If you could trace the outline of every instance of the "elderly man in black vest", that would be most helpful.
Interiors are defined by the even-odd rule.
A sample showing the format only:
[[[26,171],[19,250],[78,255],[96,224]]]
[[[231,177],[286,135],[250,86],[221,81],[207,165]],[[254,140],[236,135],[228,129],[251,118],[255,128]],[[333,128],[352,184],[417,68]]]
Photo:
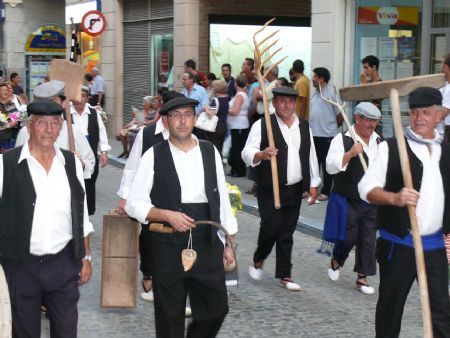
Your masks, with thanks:
[[[216,336],[228,311],[227,296],[225,284],[224,261],[227,265],[235,260],[231,248],[224,248],[223,235],[209,225],[203,224],[194,225],[194,220],[211,220],[223,225],[231,235],[237,233],[237,223],[232,211],[229,199],[220,155],[211,143],[199,140],[191,134],[195,124],[195,107],[199,102],[182,96],[166,102],[160,112],[164,125],[169,131],[169,139],[162,142],[149,149],[143,156],[138,168],[130,191],[125,209],[127,214],[143,223],[156,222],[164,225],[164,230],[152,233],[153,285],[155,297],[155,317],[157,337],[184,338],[185,324],[185,307],[187,294],[189,294],[193,320],[188,329],[187,337],[198,338]],[[190,239],[197,256],[196,262],[190,270],[185,270],[182,264],[181,252],[189,246]]]
[[[93,229],[88,217],[84,190],[83,171],[80,161],[70,152],[58,148],[55,144],[63,122],[61,105],[49,100],[40,100],[30,104],[27,108],[30,119],[27,126],[31,138],[27,143],[0,156],[0,213],[2,217],[0,224],[0,254],[11,296],[13,337],[40,337],[41,316],[40,309],[42,297],[46,298],[50,322],[50,337],[76,337],[78,313],[79,285],[87,282],[91,275],[89,236]]]
[[[376,312],[376,337],[398,337],[401,329],[401,322],[404,306],[410,289],[417,276],[414,251],[407,206],[416,206],[416,214],[424,250],[434,337],[450,338],[450,306],[448,294],[448,270],[443,235],[450,233],[450,144],[441,144],[440,136],[435,128],[440,119],[442,96],[437,89],[422,86],[409,94],[409,125],[406,129],[407,150],[410,163],[414,189],[404,188],[397,144],[395,138],[380,143],[377,156],[369,165],[369,169],[358,185],[359,192],[362,199],[378,205],[378,227],[380,236],[377,241],[377,258],[380,270],[380,282],[379,295]]]
[[[117,209],[120,215],[126,215],[125,208],[127,198],[140,161],[144,153],[153,146],[169,138],[169,130],[164,127],[161,118],[154,124],[143,128],[138,132],[124,169],[118,193],[119,199]],[[143,275],[142,286],[144,291],[141,295],[141,298],[146,301],[153,301],[154,297],[152,289],[152,244],[151,246],[152,234],[145,223],[142,227],[139,238],[139,247],[141,263],[140,264],[140,269]],[[170,100],[176,97],[184,97],[183,94],[173,91],[166,91],[163,96],[163,103],[167,103]],[[186,309],[188,315],[191,309]]]
[[[375,244],[376,236],[376,206],[361,200],[358,191],[358,183],[364,174],[364,169],[357,154],[362,153],[366,163],[370,163],[376,155],[380,138],[375,130],[381,117],[381,112],[375,105],[369,102],[361,102],[354,109],[355,124],[351,127],[355,134],[357,142],[353,142],[349,130],[344,134],[340,133],[332,139],[326,160],[326,171],[333,176],[333,186],[327,207],[324,229],[324,239],[332,241],[334,245],[328,276],[333,281],[338,281],[340,272],[354,245],[356,249],[354,270],[357,274],[356,289],[365,294],[374,294],[374,288],[368,284],[367,276],[372,276],[376,274]],[[333,234],[338,234],[337,238],[327,238]]]
[[[311,132],[307,121],[298,117],[295,113],[295,105],[298,94],[293,88],[282,86],[272,90],[274,97],[272,102],[275,109],[275,114],[271,115],[271,121],[275,143],[275,148],[269,147],[265,119],[260,119],[253,125],[242,154],[243,160],[249,165],[256,168],[257,176],[257,192],[258,206],[261,218],[261,225],[258,240],[258,245],[253,258],[253,263],[249,268],[249,274],[253,279],[258,280],[262,278],[264,261],[270,253],[276,243],[276,278],[280,279],[279,285],[291,291],[300,291],[300,286],[291,279],[291,255],[293,244],[293,236],[298,220],[303,192],[310,192],[310,204],[314,204],[317,194],[317,188],[321,181],[319,176],[318,163]],[[274,154],[277,158],[281,204],[281,208],[277,210],[274,206],[270,158]]]
[[[99,162],[102,167],[107,166],[108,160],[107,152],[112,148],[109,144],[105,126],[101,117],[97,110],[88,104],[89,92],[89,88],[85,86],[82,86],[81,100],[77,101],[73,100],[71,108],[72,119],[74,124],[86,137],[90,145],[95,157],[95,166],[91,178],[85,180],[86,194],[89,215],[94,215],[96,208],[96,182],[99,171]],[[97,155],[100,150],[100,157]]]

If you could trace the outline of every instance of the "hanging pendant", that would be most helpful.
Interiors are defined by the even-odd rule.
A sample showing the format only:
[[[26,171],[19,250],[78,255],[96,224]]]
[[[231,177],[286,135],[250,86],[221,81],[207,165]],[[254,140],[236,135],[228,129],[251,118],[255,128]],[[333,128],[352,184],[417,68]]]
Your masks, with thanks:
[[[181,256],[182,260],[182,264],[185,272],[191,269],[193,266],[197,258],[197,254],[195,250],[193,250],[192,243],[192,230],[190,229],[189,239],[187,248],[182,250]]]

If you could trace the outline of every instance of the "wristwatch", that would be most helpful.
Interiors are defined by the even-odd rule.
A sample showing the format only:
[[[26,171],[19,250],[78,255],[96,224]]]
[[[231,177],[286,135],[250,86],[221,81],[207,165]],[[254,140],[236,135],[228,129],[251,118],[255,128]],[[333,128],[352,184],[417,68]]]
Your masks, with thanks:
[[[91,262],[92,259],[91,255],[86,255],[83,259],[83,260],[87,260],[87,261]]]

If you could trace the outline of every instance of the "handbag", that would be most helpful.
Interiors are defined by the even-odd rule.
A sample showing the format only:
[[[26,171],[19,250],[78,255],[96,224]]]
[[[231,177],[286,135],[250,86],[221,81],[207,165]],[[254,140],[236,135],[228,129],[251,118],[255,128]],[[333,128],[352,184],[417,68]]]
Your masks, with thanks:
[[[196,124],[195,126],[196,128],[210,132],[215,132],[218,123],[218,119],[217,115],[211,116],[210,118],[206,112],[201,112],[197,118]],[[210,110],[214,110],[211,108],[215,108],[216,113],[217,112],[219,108],[219,102],[217,98],[212,98],[212,102],[210,102],[215,104],[210,104],[210,109]]]

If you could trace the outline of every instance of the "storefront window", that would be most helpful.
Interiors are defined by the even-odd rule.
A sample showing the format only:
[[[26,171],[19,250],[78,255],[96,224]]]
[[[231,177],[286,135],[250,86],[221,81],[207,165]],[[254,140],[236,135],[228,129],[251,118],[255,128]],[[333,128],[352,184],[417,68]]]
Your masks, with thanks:
[[[361,60],[368,55],[374,55],[380,60],[379,75],[383,81],[413,76],[421,74],[421,58],[422,10],[423,0],[400,0],[392,1],[358,0],[356,11],[354,84],[359,84],[362,67]],[[390,112],[390,105],[388,100],[383,100],[381,107],[383,128],[383,135],[388,137],[393,135],[393,130]],[[401,98],[400,106],[406,124],[408,107],[406,98]]]
[[[151,72],[151,90],[153,94],[157,93],[158,88],[163,87],[171,89],[173,88],[173,34],[166,33],[168,34],[152,34],[152,56],[153,54]]]
[[[447,0],[434,0],[433,3],[432,26],[433,28],[450,27],[450,2]]]

